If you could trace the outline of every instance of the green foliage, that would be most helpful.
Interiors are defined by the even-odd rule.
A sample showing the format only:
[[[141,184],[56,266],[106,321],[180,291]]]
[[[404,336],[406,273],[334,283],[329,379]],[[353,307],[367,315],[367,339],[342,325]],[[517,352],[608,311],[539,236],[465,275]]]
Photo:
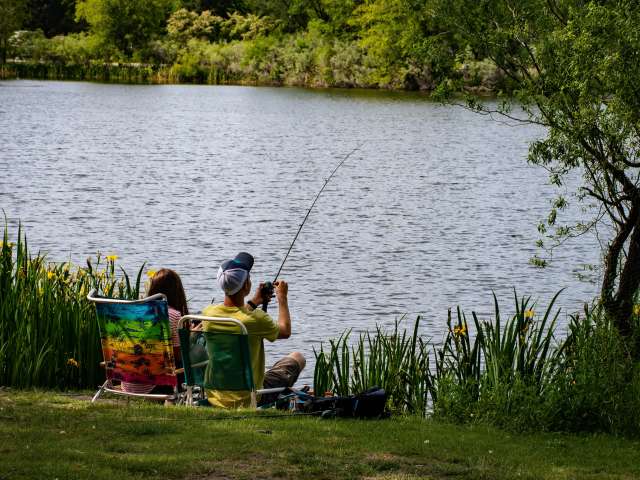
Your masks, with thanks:
[[[497,301],[494,322],[479,322],[474,313],[475,337],[471,341],[464,315],[458,312],[458,322],[449,332],[442,347],[436,350],[436,370],[431,384],[434,416],[462,422],[485,422],[515,430],[539,429],[573,431],[601,431],[637,435],[640,430],[640,423],[628,417],[627,412],[640,409],[640,364],[629,353],[628,345],[601,309],[592,310],[586,309],[584,317],[572,316],[565,341],[554,343],[553,336],[556,314],[551,315],[555,297],[541,318],[534,318],[528,299],[516,300],[516,313],[503,328],[500,324],[500,315]]]
[[[540,320],[535,321],[535,307],[527,297],[520,299],[515,294],[515,313],[503,326],[500,307],[494,294],[494,316],[492,321],[480,321],[474,311],[472,315],[475,334],[473,342],[465,314],[458,308],[456,322],[453,326],[450,311],[448,321],[448,332],[441,347],[435,349],[436,367],[433,377],[431,393],[435,414],[455,420],[489,419],[494,423],[500,424],[507,419],[527,425],[518,412],[528,414],[528,408],[523,407],[523,398],[539,398],[545,394],[555,367],[558,352],[553,343],[553,334],[558,312],[552,315],[553,306],[559,293],[552,300]]]
[[[182,8],[174,12],[169,18],[167,22],[167,31],[170,38],[184,45],[188,40],[193,39],[216,41],[220,36],[220,29],[223,18],[213,15],[207,10],[199,13]]]
[[[106,264],[101,264],[101,256],[94,264],[89,260],[87,268],[75,267],[69,263],[57,264],[48,263],[45,256],[40,254],[33,256],[29,252],[25,235],[19,227],[16,244],[10,242],[6,223],[0,250],[0,385],[24,387],[73,388],[93,388],[105,377],[98,364],[102,359],[95,308],[86,298],[90,289],[95,288],[103,294],[120,298],[138,298],[140,293],[140,270],[134,283],[122,270],[123,277],[117,278],[115,270],[115,257],[107,257]]]
[[[75,22],[75,10],[76,0],[26,0],[26,4],[28,13],[26,22],[24,26],[30,30],[42,30],[47,37],[49,38],[59,35],[65,35],[70,33],[79,31],[82,25]]]
[[[440,28],[434,21],[429,2],[416,2],[409,0],[376,0],[360,5],[351,19],[351,24],[357,27],[361,42],[373,64],[377,66],[376,84],[396,88],[433,90],[437,84],[450,74],[454,64],[454,58]]]
[[[353,347],[349,343],[350,332],[345,332],[338,340],[329,340],[329,348],[326,353],[322,345],[319,351],[315,351],[316,363],[314,374],[314,388],[320,394],[326,391],[332,391],[338,395],[348,395],[362,392],[374,386],[382,387],[388,395],[388,406],[394,413],[418,413],[423,414],[426,410],[427,395],[430,384],[428,344],[419,337],[418,332],[420,321],[419,316],[415,322],[412,334],[407,334],[406,330],[400,330],[401,323],[397,321],[393,331],[387,332],[378,326],[373,334],[367,333],[361,334]]]
[[[0,64],[6,63],[9,38],[13,35],[15,31],[20,29],[26,16],[26,8],[24,0],[0,0],[0,24]]]
[[[29,69],[55,79],[71,70],[73,78],[96,78],[92,67],[79,74],[73,69],[58,67],[63,65],[142,62],[141,68],[163,68],[163,72],[151,76],[156,82],[181,81],[203,83],[248,83],[329,87],[374,87],[433,90],[444,77],[460,75],[472,89],[487,90],[497,85],[494,64],[490,61],[457,55],[451,36],[437,25],[429,2],[415,2],[411,0],[340,1],[334,0],[259,0],[216,2],[203,0],[152,0],[146,3],[127,0],[79,0],[76,10],[76,20],[89,27],[88,35],[76,35],[47,44],[44,38],[36,48],[21,48],[20,58],[27,61],[53,63],[57,67],[30,69],[15,67],[22,73]],[[46,9],[55,3],[69,0],[47,0]],[[137,76],[146,80],[150,77],[143,72]],[[117,74],[108,78],[126,78]],[[128,80],[136,75],[126,75]]]
[[[174,0],[148,0],[144,1],[130,0],[80,0],[77,4],[77,19],[86,21],[90,27],[90,31],[108,45],[113,45],[128,58],[137,52],[143,57],[149,42],[165,33],[167,19],[174,6]]]
[[[628,346],[613,324],[598,306],[594,311],[586,310],[583,316],[576,315],[570,320],[568,337],[561,348],[560,363],[553,381],[553,389],[548,395],[552,411],[556,413],[555,425],[562,430],[597,430],[628,434],[640,431],[640,422],[636,416],[627,414],[638,410],[640,394],[640,364],[631,357]]]
[[[515,313],[504,323],[498,302],[494,295],[494,315],[490,321],[480,320],[474,311],[470,325],[464,312],[458,308],[455,317],[449,311],[446,336],[441,344],[424,341],[418,334],[419,318],[415,324],[412,335],[400,330],[398,322],[392,332],[385,332],[379,326],[374,333],[362,333],[353,345],[348,331],[315,353],[314,386],[319,395],[328,390],[340,395],[356,393],[375,385],[383,386],[389,395],[389,405],[394,412],[415,412],[460,423],[483,422],[518,431],[534,430],[599,431],[635,435],[640,433],[640,423],[627,414],[640,409],[640,363],[631,356],[628,344],[601,309],[586,309],[584,317],[572,316],[566,338],[558,343],[554,336],[559,310],[553,310],[560,291],[540,315],[529,297],[515,298]],[[640,305],[636,305],[633,322],[640,323]],[[435,360],[431,369],[429,359]]]

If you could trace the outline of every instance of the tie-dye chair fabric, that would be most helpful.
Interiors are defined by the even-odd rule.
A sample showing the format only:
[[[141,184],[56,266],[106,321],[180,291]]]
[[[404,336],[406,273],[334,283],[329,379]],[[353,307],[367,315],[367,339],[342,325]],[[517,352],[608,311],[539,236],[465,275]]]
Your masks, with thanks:
[[[177,374],[183,370],[176,368],[173,350],[167,300],[162,293],[140,300],[130,301],[99,297],[92,291],[88,296],[89,301],[95,302],[99,326],[106,376],[106,380],[93,397],[93,403],[105,392],[136,397],[171,400],[179,400],[178,388],[179,382]],[[163,387],[168,393],[135,393],[123,391],[121,387],[122,382]]]

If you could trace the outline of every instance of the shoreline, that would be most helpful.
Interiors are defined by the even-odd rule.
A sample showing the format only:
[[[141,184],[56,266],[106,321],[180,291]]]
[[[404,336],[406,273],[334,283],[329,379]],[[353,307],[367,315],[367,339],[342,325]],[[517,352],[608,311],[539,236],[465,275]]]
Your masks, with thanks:
[[[419,95],[430,99],[435,89],[419,88],[397,88],[390,86],[385,87],[377,85],[353,84],[340,82],[332,83],[308,82],[289,82],[282,80],[271,80],[240,77],[229,78],[217,68],[212,68],[186,80],[174,72],[174,66],[164,65],[124,63],[82,64],[64,64],[9,61],[0,67],[0,80],[85,81],[112,84],[135,85],[192,85],[291,88],[302,88],[312,90],[327,90],[334,89],[355,91],[384,92]],[[482,98],[496,98],[497,92],[489,85],[482,84],[475,86],[465,86],[463,91],[459,91],[457,95],[470,94]]]

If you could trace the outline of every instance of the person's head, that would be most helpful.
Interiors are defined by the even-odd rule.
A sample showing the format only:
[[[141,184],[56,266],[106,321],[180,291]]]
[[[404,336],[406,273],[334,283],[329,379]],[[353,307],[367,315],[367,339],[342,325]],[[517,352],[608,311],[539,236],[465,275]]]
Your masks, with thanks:
[[[183,286],[179,275],[173,270],[164,268],[157,271],[151,280],[148,292],[149,296],[160,293],[164,294],[167,297],[168,305],[178,311],[183,315],[188,315],[188,310],[186,298]]]
[[[254,262],[253,256],[245,252],[241,252],[234,258],[223,262],[218,270],[217,277],[218,285],[224,291],[225,296],[231,299],[236,303],[243,303],[245,297],[250,293],[251,285],[250,271]]]

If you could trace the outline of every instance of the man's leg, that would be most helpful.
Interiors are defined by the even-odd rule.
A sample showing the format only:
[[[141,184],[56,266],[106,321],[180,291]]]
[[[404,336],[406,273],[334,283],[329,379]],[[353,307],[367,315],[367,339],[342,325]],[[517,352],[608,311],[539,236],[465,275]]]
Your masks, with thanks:
[[[293,352],[288,355],[279,361],[270,369],[265,374],[263,388],[267,389],[271,388],[288,387],[293,386],[302,370],[306,366],[306,361],[303,355],[299,352]],[[268,394],[262,395],[259,399],[258,404],[263,405],[274,402],[279,394],[275,394]]]

